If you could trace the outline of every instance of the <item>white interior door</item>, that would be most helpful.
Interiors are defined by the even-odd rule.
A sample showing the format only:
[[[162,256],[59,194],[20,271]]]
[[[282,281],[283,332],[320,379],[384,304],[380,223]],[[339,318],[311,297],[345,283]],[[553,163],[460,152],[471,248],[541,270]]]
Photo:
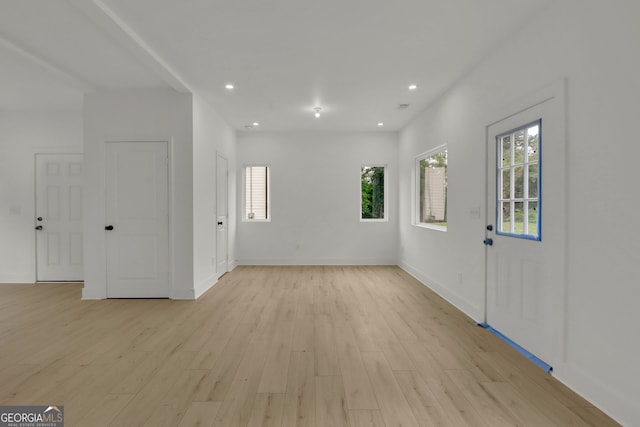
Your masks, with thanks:
[[[37,261],[36,262],[36,276],[38,281],[83,281],[82,216],[82,194],[83,188],[82,177],[83,159],[81,154],[36,154],[36,216],[35,220]]]
[[[228,229],[227,225],[228,219],[228,164],[227,159],[217,153],[217,166],[216,181],[217,191],[216,195],[217,205],[217,221],[216,244],[216,255],[217,265],[216,270],[218,278],[228,271]]]
[[[106,222],[105,227],[107,251],[107,297],[112,298],[149,298],[168,297],[170,289],[169,266],[168,163],[168,150],[166,142],[106,142]]]
[[[487,287],[487,323],[551,366],[560,361],[563,346],[564,316],[566,220],[565,199],[565,152],[563,102],[557,96],[496,123],[488,127],[487,155],[488,185],[487,195],[488,217],[486,248]]]

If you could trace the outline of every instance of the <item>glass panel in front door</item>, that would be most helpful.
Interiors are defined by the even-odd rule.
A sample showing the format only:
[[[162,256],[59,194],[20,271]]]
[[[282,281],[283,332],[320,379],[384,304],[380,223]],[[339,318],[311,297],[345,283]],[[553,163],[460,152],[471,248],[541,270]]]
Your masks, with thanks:
[[[497,204],[496,221],[498,234],[541,241],[541,218],[540,214],[541,200],[540,158],[541,138],[541,120],[537,120],[500,135],[496,137],[498,159],[497,163]]]

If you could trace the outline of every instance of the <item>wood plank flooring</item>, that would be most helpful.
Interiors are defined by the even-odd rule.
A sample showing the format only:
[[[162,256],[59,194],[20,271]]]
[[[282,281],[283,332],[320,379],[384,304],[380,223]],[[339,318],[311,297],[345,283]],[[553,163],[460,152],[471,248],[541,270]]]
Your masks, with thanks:
[[[197,301],[145,300],[81,301],[81,284],[0,285],[0,405],[64,405],[67,426],[320,426],[480,426],[613,426],[617,423],[527,360],[397,267],[340,267],[302,266],[298,267],[237,267]]]

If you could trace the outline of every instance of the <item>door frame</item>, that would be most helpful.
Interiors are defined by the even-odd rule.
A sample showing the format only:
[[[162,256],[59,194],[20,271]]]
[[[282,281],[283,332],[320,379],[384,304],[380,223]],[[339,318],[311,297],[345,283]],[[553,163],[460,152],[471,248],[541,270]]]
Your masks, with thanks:
[[[548,85],[524,95],[505,106],[494,111],[485,117],[485,156],[484,160],[485,178],[485,216],[483,226],[485,239],[491,237],[485,226],[494,222],[495,212],[491,210],[486,201],[489,195],[494,193],[496,189],[489,188],[489,175],[496,172],[492,170],[487,169],[488,156],[495,152],[494,142],[490,137],[490,128],[494,125],[553,99],[558,103],[557,112],[562,115],[558,118],[559,133],[564,141],[564,169],[567,170],[567,154],[569,142],[567,132],[566,92],[567,88],[566,78],[561,78]],[[564,268],[561,280],[562,286],[558,293],[559,300],[555,307],[555,318],[559,319],[558,330],[559,345],[554,346],[553,360],[549,361],[554,367],[564,365],[566,361],[567,301],[568,269]],[[485,244],[484,251],[484,285],[483,302],[481,306],[482,312],[482,320],[486,325],[488,314],[488,248]],[[568,180],[566,176],[561,187],[564,196],[564,208],[565,216],[563,220],[564,240],[563,254],[566,264],[567,259],[568,235],[568,221],[567,194]]]
[[[224,273],[219,274],[218,270],[219,260],[218,262],[219,255],[217,251],[218,245],[217,239],[218,237],[218,229],[216,225],[216,238],[215,242],[216,246],[216,252],[215,256],[216,260],[215,273],[217,279],[218,279],[227,272],[229,272],[229,196],[229,159],[221,152],[216,150],[216,223],[218,220],[218,181],[218,159],[220,158],[224,159],[227,168],[225,182],[226,180],[226,225],[225,223],[226,231],[226,240],[225,244],[226,248],[226,267]]]

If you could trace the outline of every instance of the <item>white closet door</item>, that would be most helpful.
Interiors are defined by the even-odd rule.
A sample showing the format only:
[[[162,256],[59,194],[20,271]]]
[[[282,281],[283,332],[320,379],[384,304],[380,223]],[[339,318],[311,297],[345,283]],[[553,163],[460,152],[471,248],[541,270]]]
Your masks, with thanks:
[[[107,250],[107,297],[112,298],[150,298],[169,297],[170,286],[169,271],[168,160],[168,148],[166,142],[106,142],[106,222],[105,227]]]

